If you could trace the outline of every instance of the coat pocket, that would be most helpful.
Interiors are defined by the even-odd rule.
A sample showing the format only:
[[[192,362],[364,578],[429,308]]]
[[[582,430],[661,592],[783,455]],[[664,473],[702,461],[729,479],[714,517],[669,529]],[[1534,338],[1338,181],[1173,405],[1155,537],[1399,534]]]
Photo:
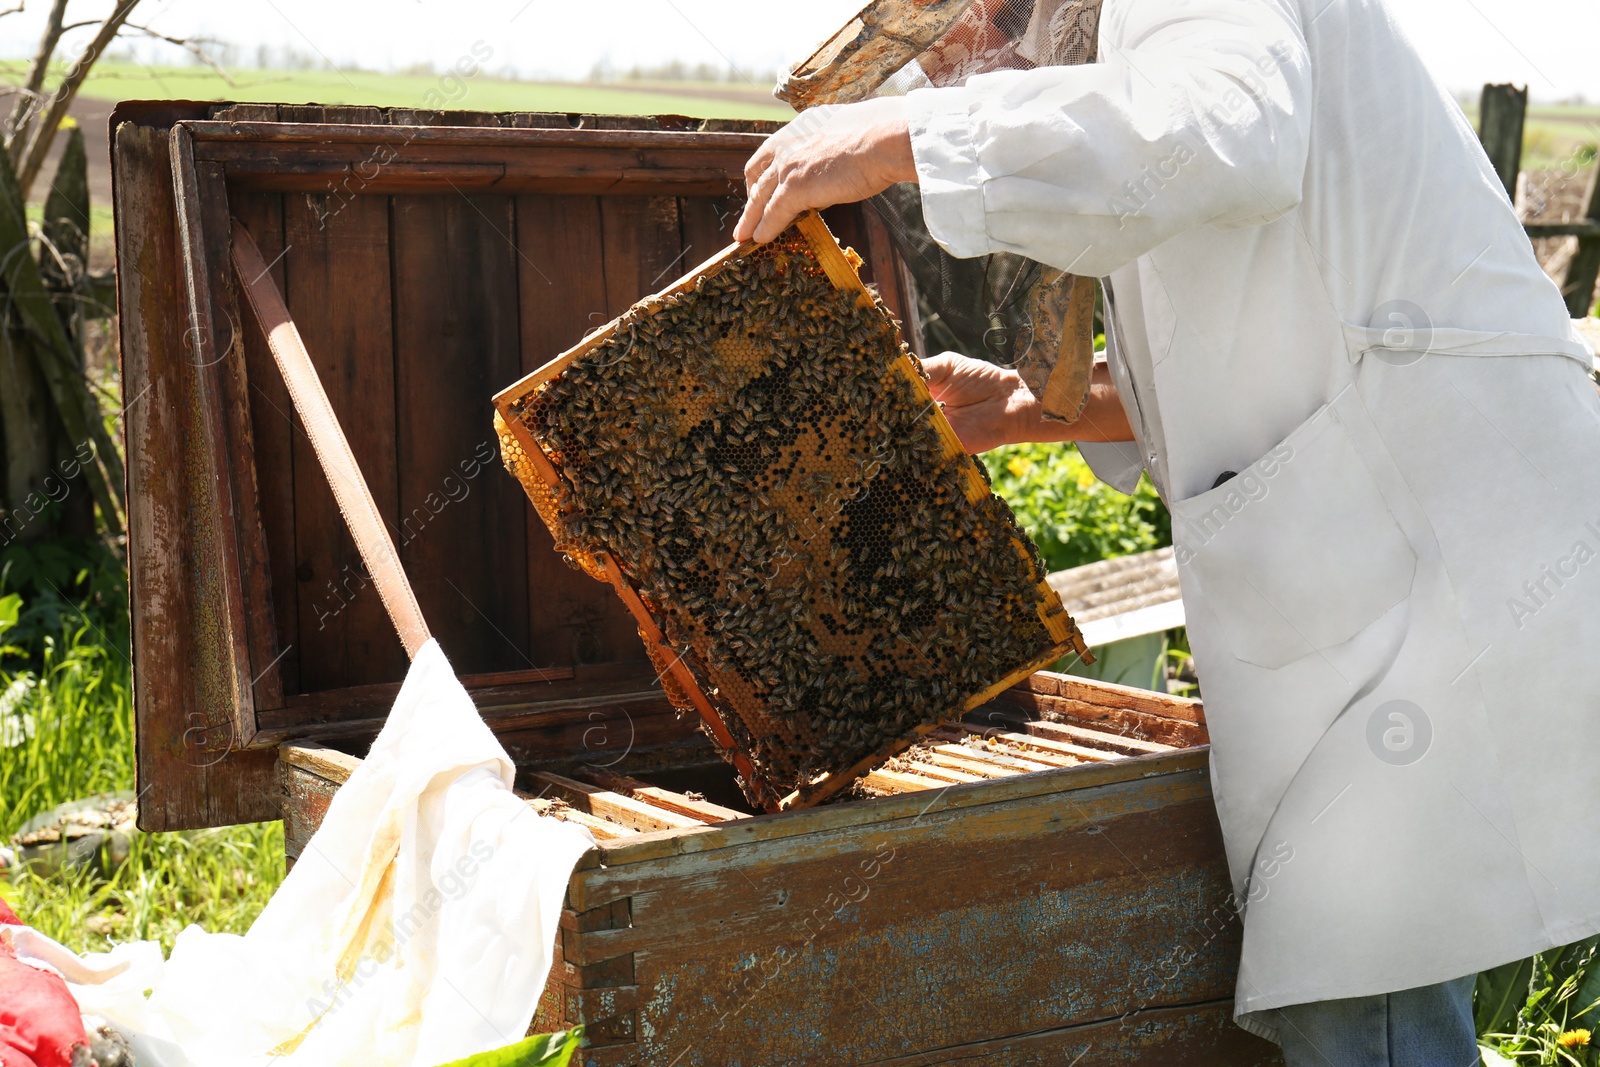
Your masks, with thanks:
[[[1409,595],[1416,566],[1415,552],[1384,499],[1343,420],[1361,413],[1327,404],[1255,464],[1219,486],[1173,505],[1175,552],[1187,591],[1202,597],[1216,617],[1236,658],[1263,668],[1277,668],[1315,652],[1344,643]]]

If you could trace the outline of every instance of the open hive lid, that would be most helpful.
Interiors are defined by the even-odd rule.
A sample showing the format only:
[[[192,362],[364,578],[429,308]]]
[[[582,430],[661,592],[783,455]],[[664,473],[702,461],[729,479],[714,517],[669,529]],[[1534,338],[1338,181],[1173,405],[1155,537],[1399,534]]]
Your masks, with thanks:
[[[1088,651],[1045,577],[1039,555],[936,405],[892,318],[861,281],[853,255],[841,249],[819,216],[808,214],[771,245],[731,248],[496,397],[504,454],[564,553],[592,577],[610,582],[631,610],[675,704],[697,712],[742,777],[751,802],[770,809],[816,804],[945,723],[1069,653]]]
[[[490,396],[728,242],[746,161],[771,126],[694,120],[157,102],[121,104],[111,119],[130,516],[129,538],[141,824],[152,831],[276,818],[275,744],[304,736],[360,750],[384,719],[407,663],[296,418],[260,331],[243,310],[227,257],[231,218],[248,226],[299,328],[431,626],[485,716],[519,764],[591,747],[645,749],[694,736],[667,703],[629,613],[610,590],[564,564],[516,483],[499,468]],[[859,251],[886,304],[904,320],[913,314],[899,263],[874,215],[850,209],[828,214],[831,226]]]

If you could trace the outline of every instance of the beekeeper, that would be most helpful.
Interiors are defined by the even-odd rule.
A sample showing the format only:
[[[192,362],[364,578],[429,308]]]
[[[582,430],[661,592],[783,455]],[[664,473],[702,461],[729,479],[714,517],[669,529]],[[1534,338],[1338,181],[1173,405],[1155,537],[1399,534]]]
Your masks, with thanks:
[[[930,233],[956,257],[1010,251],[1104,282],[1107,355],[1084,415],[1070,426],[1047,422],[1017,373],[954,354],[928,360],[933,389],[968,447],[1075,438],[1098,474],[1126,492],[1146,470],[1171,510],[1190,636],[1207,706],[1215,797],[1245,928],[1235,1014],[1247,1029],[1280,1042],[1291,1066],[1476,1064],[1470,997],[1477,971],[1600,932],[1600,761],[1592,755],[1600,686],[1590,650],[1600,646],[1600,407],[1583,346],[1460,108],[1428,73],[1380,0],[1105,0],[1095,65],[987,73],[964,84],[819,111],[775,136],[752,159],[740,239],[771,240],[801,210],[869,197],[895,182],[918,182]]]

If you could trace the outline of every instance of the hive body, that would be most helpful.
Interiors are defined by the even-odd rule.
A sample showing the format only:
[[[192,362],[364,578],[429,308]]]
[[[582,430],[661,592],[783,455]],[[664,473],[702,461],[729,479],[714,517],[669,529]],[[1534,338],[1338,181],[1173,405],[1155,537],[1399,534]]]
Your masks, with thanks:
[[[769,808],[814,802],[1034,669],[1082,645],[1075,628],[1046,584],[1037,554],[978,465],[961,449],[887,312],[870,294],[819,218],[812,214],[771,245],[731,250],[660,296],[643,301],[595,337],[497,397],[504,454],[566,556],[596,578],[612,581],[632,607],[674,703],[699,710],[740,771],[752,800]]]

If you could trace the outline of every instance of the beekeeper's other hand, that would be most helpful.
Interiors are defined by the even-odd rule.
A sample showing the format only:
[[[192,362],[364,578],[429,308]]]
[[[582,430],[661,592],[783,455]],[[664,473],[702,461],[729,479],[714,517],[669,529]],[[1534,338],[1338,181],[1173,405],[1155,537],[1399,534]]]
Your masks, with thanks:
[[[1090,393],[1079,419],[1070,423],[1045,418],[1041,404],[1017,371],[950,351],[923,361],[931,397],[942,404],[946,416],[967,451],[977,453],[1008,444],[1034,442],[1083,441],[1127,441],[1135,436],[1105,364],[1097,364],[1092,373]]]
[[[864,200],[898,182],[918,180],[903,98],[887,97],[845,105],[820,106],[806,111],[768,139],[753,156],[745,169],[749,200],[734,233],[737,241],[771,242],[804,211]]]
[[[1028,440],[1028,433],[1040,420],[1040,405],[1018,372],[950,351],[923,361],[923,368],[929,376],[928,386],[933,399],[941,404],[948,420],[968,452],[975,453]]]

